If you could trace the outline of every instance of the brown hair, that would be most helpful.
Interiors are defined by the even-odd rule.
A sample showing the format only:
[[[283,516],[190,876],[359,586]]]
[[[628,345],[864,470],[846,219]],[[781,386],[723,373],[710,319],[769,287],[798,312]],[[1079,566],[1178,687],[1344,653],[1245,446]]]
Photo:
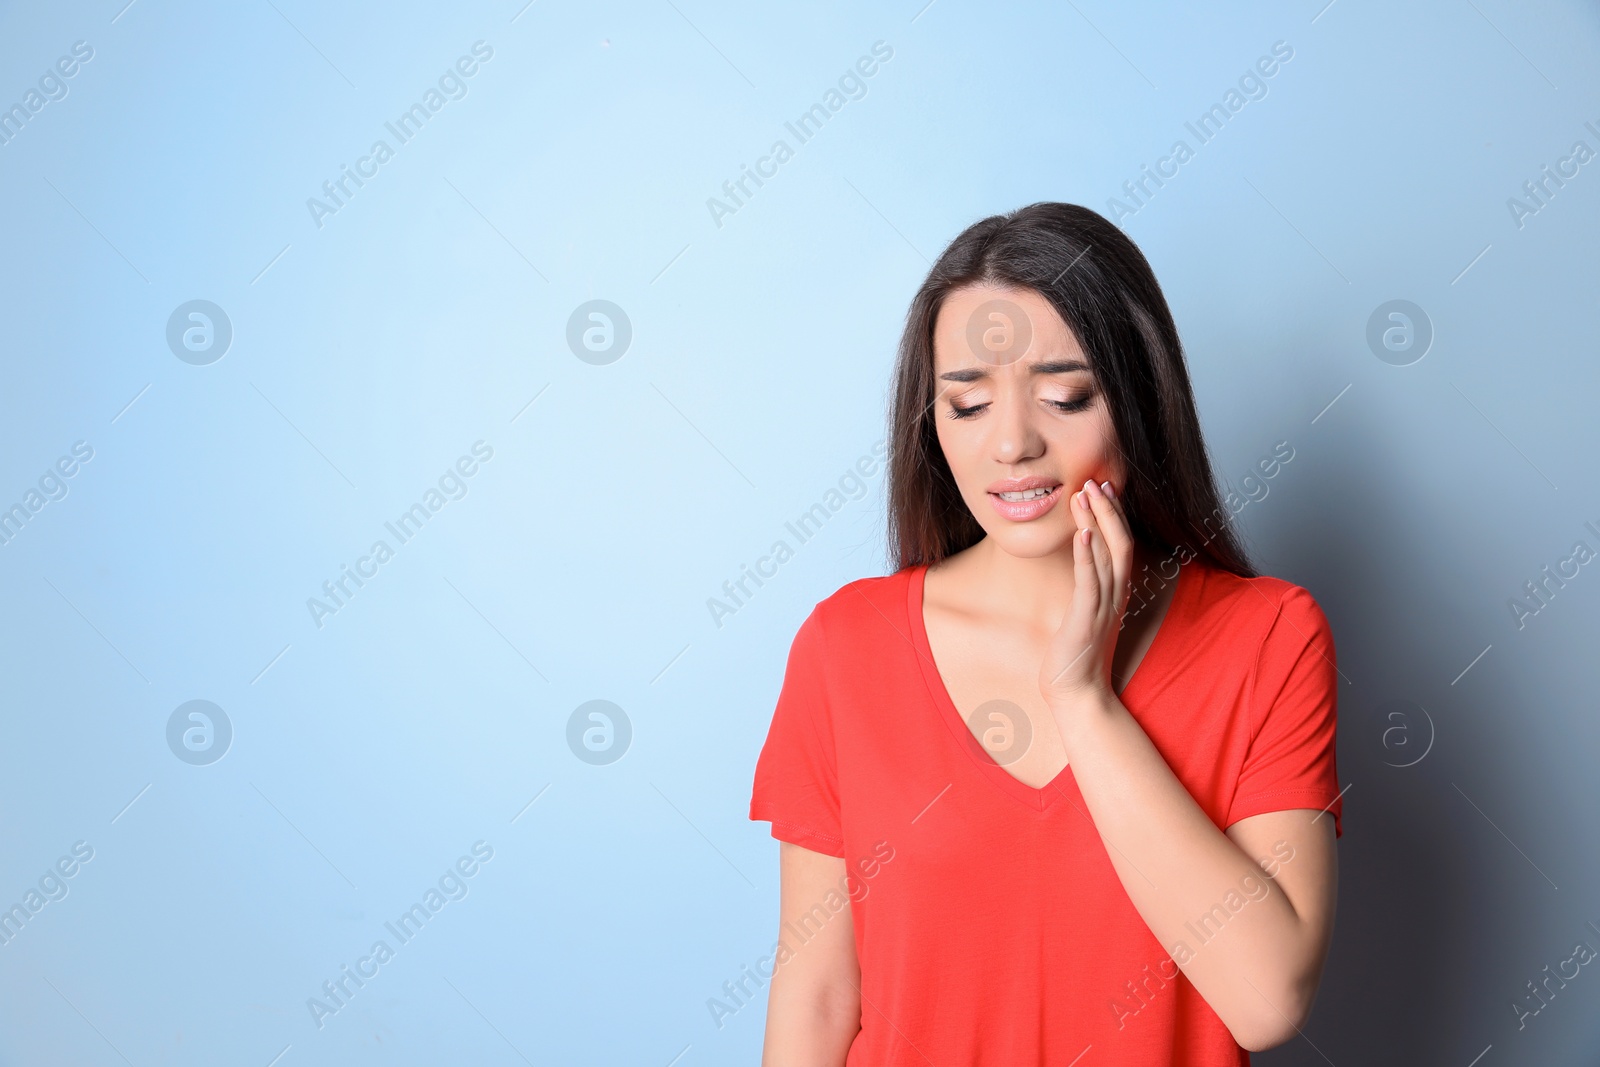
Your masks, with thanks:
[[[1170,311],[1145,256],[1117,226],[1087,207],[1043,201],[969,226],[946,247],[913,299],[899,347],[891,409],[888,478],[888,542],[894,569],[935,563],[980,541],[985,533],[961,497],[936,435],[933,335],[936,318],[947,293],[964,286],[982,284],[1031,289],[1046,299],[1070,328],[1089,359],[1097,385],[1108,404],[1117,443],[1129,475],[1121,495],[1132,536],[1148,549],[1165,554],[1184,548],[1216,566],[1247,578],[1256,573],[1222,506],[1201,432],[1181,343]]]

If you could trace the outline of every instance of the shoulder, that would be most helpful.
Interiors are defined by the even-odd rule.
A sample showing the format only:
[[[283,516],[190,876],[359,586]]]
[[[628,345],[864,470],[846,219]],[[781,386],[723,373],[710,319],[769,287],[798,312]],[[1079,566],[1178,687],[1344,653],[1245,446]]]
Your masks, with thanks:
[[[1279,615],[1300,619],[1322,614],[1321,606],[1307,588],[1287,580],[1269,575],[1260,575],[1247,578],[1197,560],[1189,566],[1200,566],[1201,581],[1204,587],[1203,608],[1220,608],[1268,621]]]
[[[893,574],[860,578],[850,581],[816,603],[800,626],[800,633],[821,647],[832,644],[842,647],[864,648],[869,644],[869,638],[889,628],[902,633],[906,626],[908,585],[916,569],[908,567]]]
[[[1332,633],[1328,618],[1314,595],[1305,587],[1284,579],[1268,575],[1245,578],[1211,565],[1202,565],[1199,570],[1201,593],[1196,609],[1197,618],[1215,620],[1228,619],[1232,633],[1254,635],[1260,647],[1286,644],[1298,647],[1332,645]]]
[[[902,602],[898,605],[903,612],[908,583],[916,568],[909,567],[889,575],[864,577],[850,581],[817,603],[815,610],[827,612],[830,617],[858,615],[865,611],[894,604],[897,597]]]

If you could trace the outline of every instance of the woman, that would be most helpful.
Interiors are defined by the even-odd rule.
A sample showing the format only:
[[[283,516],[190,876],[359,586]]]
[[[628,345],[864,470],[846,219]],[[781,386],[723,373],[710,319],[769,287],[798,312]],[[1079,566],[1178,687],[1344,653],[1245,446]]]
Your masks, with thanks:
[[[1175,324],[1146,260],[1119,228],[1082,206],[1044,202],[971,225],[942,254],[911,305],[897,365],[888,478],[893,575],[855,580],[818,604],[798,630],[754,784],[751,818],[770,822],[781,849],[781,914],[763,1057],[765,1065],[1233,1065],[1293,1037],[1308,1017],[1332,933],[1341,806],[1334,761],[1336,672],[1329,622],[1306,589],[1253,571],[1214,486]]]

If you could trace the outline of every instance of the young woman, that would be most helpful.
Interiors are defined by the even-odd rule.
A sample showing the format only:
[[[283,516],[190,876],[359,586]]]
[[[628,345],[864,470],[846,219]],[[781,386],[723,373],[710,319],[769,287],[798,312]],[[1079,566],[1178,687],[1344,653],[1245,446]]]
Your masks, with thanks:
[[[750,818],[770,821],[781,850],[781,899],[763,1061],[767,1067],[1236,1065],[1294,1036],[1308,1017],[1332,934],[1341,807],[1334,748],[1337,674],[1329,622],[1306,589],[1253,571],[1214,484],[1175,324],[1146,259],[1116,226],[1082,206],[1042,203],[973,224],[946,249],[912,302],[897,364],[888,470],[892,575],[855,580],[819,603],[799,628],[755,779]],[[1284,441],[1262,472],[1294,456]]]

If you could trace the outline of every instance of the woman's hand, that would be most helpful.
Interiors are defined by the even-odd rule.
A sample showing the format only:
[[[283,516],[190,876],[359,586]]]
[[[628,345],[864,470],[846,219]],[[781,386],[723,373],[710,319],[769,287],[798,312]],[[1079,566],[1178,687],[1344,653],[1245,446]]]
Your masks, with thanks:
[[[1042,695],[1053,711],[1114,695],[1111,667],[1131,584],[1134,542],[1109,483],[1099,484],[1090,481],[1071,497],[1070,505],[1078,527],[1073,538],[1075,581],[1072,603],[1043,661],[1039,682]]]
[[[1255,1052],[1290,1039],[1308,1020],[1332,937],[1337,873],[1333,820],[1319,821],[1324,812],[1305,807],[1248,815],[1223,830],[1197,801],[1113,689],[1111,671],[1116,642],[1131,589],[1134,545],[1119,501],[1097,486],[1088,486],[1070,501],[1078,530],[1074,537],[1074,588],[1072,602],[1045,655],[1039,686],[1057,723],[1083,806],[1129,899],[1159,944],[1173,947],[1173,961],[1241,1046]],[[1228,927],[1228,936],[1196,942],[1195,917],[1260,878],[1271,891],[1252,895],[1249,905]],[[1335,687],[1332,659],[1316,671],[1317,685]],[[1280,861],[1276,873],[1262,879],[1271,857]],[[1294,863],[1283,863],[1278,848],[1287,845]]]

